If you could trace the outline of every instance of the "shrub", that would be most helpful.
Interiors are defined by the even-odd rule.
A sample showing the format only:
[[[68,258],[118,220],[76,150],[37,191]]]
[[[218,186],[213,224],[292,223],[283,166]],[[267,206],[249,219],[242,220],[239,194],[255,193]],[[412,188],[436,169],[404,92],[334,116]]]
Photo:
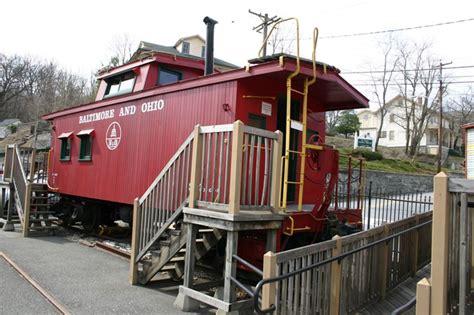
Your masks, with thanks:
[[[384,158],[383,157],[382,153],[378,152],[372,152],[372,151],[368,149],[358,148],[359,149],[354,149],[351,154],[354,156],[357,156],[365,158],[368,161],[381,160]]]

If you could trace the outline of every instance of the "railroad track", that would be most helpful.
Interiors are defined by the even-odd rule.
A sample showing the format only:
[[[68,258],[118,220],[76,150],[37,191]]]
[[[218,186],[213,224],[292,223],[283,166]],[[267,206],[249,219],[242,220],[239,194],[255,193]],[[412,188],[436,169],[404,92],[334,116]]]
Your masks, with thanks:
[[[2,252],[0,250],[0,257],[7,263],[26,281],[43,297],[61,314],[70,315],[71,313],[65,306],[60,303],[50,294],[35,281],[10,258]]]

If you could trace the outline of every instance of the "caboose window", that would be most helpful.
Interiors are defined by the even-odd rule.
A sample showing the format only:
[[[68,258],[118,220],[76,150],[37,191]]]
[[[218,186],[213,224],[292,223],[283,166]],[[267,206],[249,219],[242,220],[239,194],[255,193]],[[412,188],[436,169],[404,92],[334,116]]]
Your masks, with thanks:
[[[79,157],[79,161],[91,161],[92,159],[92,135],[94,130],[92,129],[88,129],[90,130],[84,130],[80,131],[77,135],[78,136],[80,140]]]
[[[134,71],[130,71],[119,75],[104,79],[106,80],[107,86],[105,91],[104,98],[123,94],[132,92],[136,77]]]
[[[62,140],[61,138],[61,145],[60,160],[65,161],[69,161],[71,157],[71,139],[67,138],[63,138]]]
[[[63,133],[57,138],[59,138],[61,142],[60,153],[60,160],[63,161],[69,161],[71,158],[71,138],[72,132],[68,132],[70,133]]]
[[[182,73],[168,69],[159,67],[158,85],[161,85],[173,83],[180,81],[182,78]]]

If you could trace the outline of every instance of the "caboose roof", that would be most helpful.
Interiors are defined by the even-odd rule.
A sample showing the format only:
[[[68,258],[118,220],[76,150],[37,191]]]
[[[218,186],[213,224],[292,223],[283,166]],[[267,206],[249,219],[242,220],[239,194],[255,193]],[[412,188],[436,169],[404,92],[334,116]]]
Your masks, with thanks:
[[[280,64],[278,58],[267,58],[251,60],[255,64],[247,69],[243,68],[196,78],[180,81],[176,83],[155,87],[150,89],[116,97],[113,97],[87,104],[65,109],[45,115],[42,118],[46,120],[50,120],[58,117],[99,108],[124,102],[133,101],[143,98],[185,90],[224,82],[242,80],[259,77],[280,80],[285,80],[288,75],[296,69],[296,57],[285,55],[284,63]],[[316,96],[324,106],[320,111],[327,111],[368,107],[368,99],[341,77],[337,68],[320,63],[317,64],[317,82],[310,87],[309,93]],[[304,75],[312,77],[313,73],[312,64],[307,60],[301,59],[301,66],[300,75]]]

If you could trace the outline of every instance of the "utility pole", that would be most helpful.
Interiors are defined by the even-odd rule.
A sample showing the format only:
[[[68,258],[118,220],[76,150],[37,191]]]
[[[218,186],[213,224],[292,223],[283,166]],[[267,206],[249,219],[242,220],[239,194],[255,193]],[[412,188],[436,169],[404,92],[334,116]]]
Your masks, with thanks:
[[[449,65],[453,63],[452,62],[446,63],[443,64],[441,60],[439,66],[440,71],[439,76],[439,116],[438,137],[438,146],[437,167],[437,173],[441,172],[442,147],[443,133],[443,129],[442,131],[443,125],[443,83],[442,70],[443,66]]]
[[[268,29],[269,26],[279,21],[281,18],[276,16],[276,15],[271,18],[270,19],[267,13],[263,14],[254,12],[249,9],[248,12],[258,17],[262,20],[262,23],[254,27],[253,28],[252,30],[256,31],[259,33],[263,31],[263,45],[264,43],[263,50],[263,55],[265,58],[266,54],[266,51],[267,45],[266,41]]]

